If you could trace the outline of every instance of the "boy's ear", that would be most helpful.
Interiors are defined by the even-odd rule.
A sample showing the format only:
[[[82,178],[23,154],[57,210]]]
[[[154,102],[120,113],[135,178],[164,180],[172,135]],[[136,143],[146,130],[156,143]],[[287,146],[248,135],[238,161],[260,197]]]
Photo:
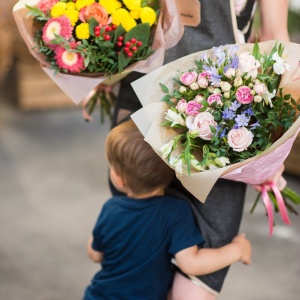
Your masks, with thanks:
[[[117,189],[122,192],[126,193],[125,183],[123,179],[119,174],[115,172],[115,170],[111,168],[110,170],[110,174],[111,180],[113,184],[116,188]]]

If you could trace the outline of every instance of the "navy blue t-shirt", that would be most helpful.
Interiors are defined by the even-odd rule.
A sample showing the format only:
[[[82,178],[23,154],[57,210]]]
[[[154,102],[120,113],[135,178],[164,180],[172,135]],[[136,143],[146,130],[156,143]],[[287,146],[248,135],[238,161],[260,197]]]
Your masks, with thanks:
[[[94,277],[85,292],[85,300],[101,299],[106,300],[163,300],[167,298],[167,294],[173,280],[173,272],[170,267],[172,258],[177,252],[194,245],[201,245],[203,239],[195,222],[192,210],[189,204],[183,200],[171,197],[153,197],[145,199],[134,199],[123,196],[112,198],[105,203],[93,231],[94,240],[92,247],[97,251],[104,252],[104,259],[101,264],[102,268]]]

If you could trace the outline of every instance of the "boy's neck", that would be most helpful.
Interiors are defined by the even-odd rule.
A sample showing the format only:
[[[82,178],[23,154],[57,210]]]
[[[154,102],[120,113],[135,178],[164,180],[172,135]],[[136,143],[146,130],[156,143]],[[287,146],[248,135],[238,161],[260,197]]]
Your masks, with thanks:
[[[138,199],[144,199],[153,197],[158,196],[163,196],[164,194],[164,188],[159,188],[151,192],[142,194],[135,194],[131,192],[128,192],[127,195],[128,197]]]

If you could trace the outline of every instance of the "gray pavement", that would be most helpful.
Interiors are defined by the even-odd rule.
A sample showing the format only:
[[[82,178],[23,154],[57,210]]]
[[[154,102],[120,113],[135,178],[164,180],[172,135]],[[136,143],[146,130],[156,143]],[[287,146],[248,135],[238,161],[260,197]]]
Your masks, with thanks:
[[[80,109],[65,109],[23,113],[0,102],[0,253],[0,300],[70,300],[81,299],[84,289],[98,268],[86,256],[86,243],[101,206],[109,195],[107,183],[107,166],[104,155],[104,141],[109,128],[109,122],[100,125],[97,120],[92,123],[85,123],[82,119]],[[237,263],[232,267],[218,300],[295,300],[300,298],[300,216],[291,216],[293,223],[289,226],[283,224],[277,215],[273,237],[268,238],[268,224],[263,205],[259,204],[255,213],[250,215],[249,210],[256,193],[248,187],[247,198],[241,231],[245,232],[253,244],[253,262],[250,267]],[[284,174],[290,186],[300,192],[299,178]]]

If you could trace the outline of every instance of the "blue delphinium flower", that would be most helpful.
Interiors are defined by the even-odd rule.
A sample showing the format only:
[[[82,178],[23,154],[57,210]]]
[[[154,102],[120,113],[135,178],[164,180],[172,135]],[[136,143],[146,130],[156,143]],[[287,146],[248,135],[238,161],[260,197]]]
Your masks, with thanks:
[[[254,114],[254,112],[251,106],[249,109],[248,107],[248,109],[243,111],[244,113],[250,115],[248,116],[253,116]]]
[[[230,109],[234,111],[235,111],[241,106],[241,102],[240,104],[236,99],[231,105]]]
[[[246,114],[242,113],[242,114],[236,116],[236,118],[234,119],[236,123],[239,127],[247,126],[249,122],[250,118],[251,117],[247,117]]]
[[[257,122],[250,125],[250,130],[253,130],[257,128],[257,127],[261,127],[261,124],[260,126],[259,121],[257,121]]]
[[[222,116],[224,120],[233,120],[235,116],[236,116],[234,111],[230,109],[227,108],[227,109],[223,111]]]

